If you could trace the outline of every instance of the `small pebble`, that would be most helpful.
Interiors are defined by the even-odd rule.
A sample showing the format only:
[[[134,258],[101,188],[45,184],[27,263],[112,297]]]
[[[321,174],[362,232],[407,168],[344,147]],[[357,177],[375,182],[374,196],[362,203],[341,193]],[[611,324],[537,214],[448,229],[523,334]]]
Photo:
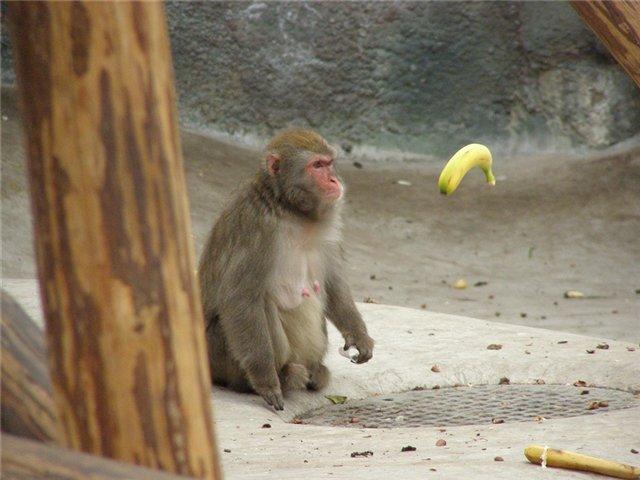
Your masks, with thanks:
[[[501,377],[499,381],[499,384],[502,385],[509,385],[510,383],[510,382],[509,378],[505,377]]]
[[[633,448],[629,451],[634,454],[638,454],[639,452],[639,451]]]
[[[435,445],[439,447],[446,446],[447,442],[443,439],[438,439],[435,444]]]
[[[229,449],[224,449],[225,454],[226,453],[230,453],[232,451]]]
[[[401,452],[409,452],[418,450],[416,448],[416,447],[408,445],[410,446],[401,447]]]
[[[462,278],[459,279],[455,281],[453,285],[453,288],[458,289],[466,289],[467,287],[467,282]]]
[[[439,373],[441,370],[439,366],[438,365],[434,365],[431,367],[431,371],[435,373]]]
[[[271,428],[271,424],[267,423],[266,423],[262,425],[262,428]]]
[[[498,456],[497,455],[494,459],[494,461],[499,462],[501,462],[505,460],[502,457]]]

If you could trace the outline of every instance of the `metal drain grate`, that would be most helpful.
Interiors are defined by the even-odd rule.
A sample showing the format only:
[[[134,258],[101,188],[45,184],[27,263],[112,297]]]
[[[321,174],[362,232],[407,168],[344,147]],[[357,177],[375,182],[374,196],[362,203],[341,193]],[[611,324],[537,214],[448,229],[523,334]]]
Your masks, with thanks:
[[[435,390],[412,391],[363,399],[316,409],[297,416],[296,423],[364,428],[421,427],[484,424],[511,422],[534,421],[540,417],[548,419],[589,415],[614,410],[640,406],[640,400],[630,393],[612,389],[588,387],[584,388],[562,385],[482,385],[470,387],[452,387]],[[593,402],[606,402],[596,408],[588,409]]]

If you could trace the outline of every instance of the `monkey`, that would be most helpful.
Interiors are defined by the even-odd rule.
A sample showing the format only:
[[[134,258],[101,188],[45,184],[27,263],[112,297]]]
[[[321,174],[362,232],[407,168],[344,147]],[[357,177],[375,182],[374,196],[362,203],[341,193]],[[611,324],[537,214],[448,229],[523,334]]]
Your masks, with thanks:
[[[323,362],[327,347],[327,318],[345,338],[345,349],[353,346],[358,349],[357,363],[364,363],[372,358],[374,343],[355,304],[344,274],[344,252],[341,240],[341,212],[346,187],[336,172],[336,151],[323,137],[311,130],[289,129],[278,134],[269,142],[261,165],[252,181],[236,195],[214,224],[203,249],[198,269],[212,382],[236,391],[257,394],[276,410],[284,409],[283,394],[294,390],[320,390],[326,386],[331,374]]]

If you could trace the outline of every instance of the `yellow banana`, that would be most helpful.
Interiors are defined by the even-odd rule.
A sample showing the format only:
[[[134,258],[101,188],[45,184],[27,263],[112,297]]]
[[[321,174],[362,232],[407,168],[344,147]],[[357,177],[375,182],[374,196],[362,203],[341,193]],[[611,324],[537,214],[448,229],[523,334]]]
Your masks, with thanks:
[[[456,152],[447,163],[441,173],[438,181],[440,192],[443,194],[448,195],[454,192],[467,172],[472,168],[477,166],[481,168],[485,174],[487,183],[495,186],[495,179],[491,169],[492,165],[492,156],[489,150],[486,146],[479,144],[469,144]]]
[[[592,472],[613,477],[632,480],[640,478],[640,468],[613,461],[592,457],[577,453],[549,448],[538,445],[530,445],[523,450],[525,455],[530,462],[540,464],[544,466],[578,470]]]

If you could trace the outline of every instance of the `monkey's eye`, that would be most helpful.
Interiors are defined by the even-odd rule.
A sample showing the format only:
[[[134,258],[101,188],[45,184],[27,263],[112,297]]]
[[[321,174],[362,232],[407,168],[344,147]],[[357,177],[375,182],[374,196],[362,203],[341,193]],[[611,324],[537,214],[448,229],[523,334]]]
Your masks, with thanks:
[[[321,161],[317,161],[313,163],[313,168],[318,169],[323,167],[323,163]]]

